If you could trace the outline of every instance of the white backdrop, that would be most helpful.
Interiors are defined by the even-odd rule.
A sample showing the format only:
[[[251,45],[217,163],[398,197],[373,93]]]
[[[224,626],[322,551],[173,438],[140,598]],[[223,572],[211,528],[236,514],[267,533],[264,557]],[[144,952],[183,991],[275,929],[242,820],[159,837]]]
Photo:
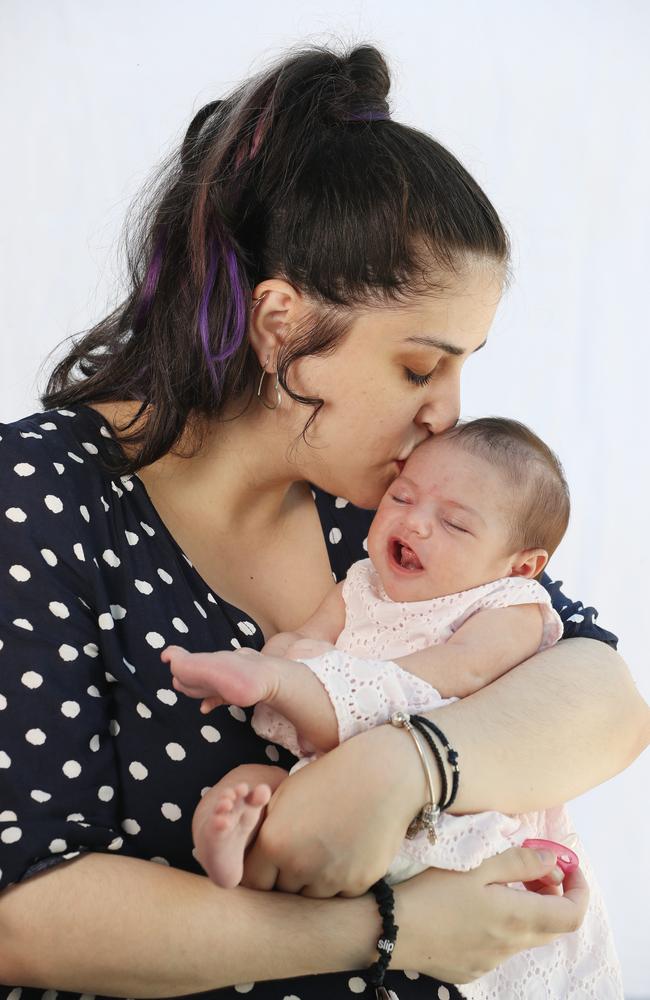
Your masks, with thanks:
[[[645,0],[551,0],[539,3],[468,0],[387,3],[250,0],[236,17],[231,4],[214,0],[4,0],[0,6],[0,109],[3,140],[0,287],[3,333],[0,343],[0,419],[8,421],[38,409],[35,378],[40,361],[64,336],[91,326],[117,297],[116,241],[126,208],[155,162],[179,139],[194,111],[292,44],[305,40],[373,41],[386,53],[393,71],[392,116],[429,132],[457,155],[488,193],[512,234],[517,280],[499,310],[488,348],[466,367],[463,415],[504,414],[526,421],[558,451],[564,463],[573,495],[573,522],[549,569],[571,596],[600,608],[600,623],[620,634],[620,648],[647,700],[650,696],[644,620],[650,595],[647,573],[646,500],[650,479],[647,439],[650,354],[647,313],[650,216],[650,61],[650,4]],[[572,806],[607,898],[630,997],[650,996],[650,954],[645,903],[650,884],[647,790],[650,785],[650,754],[623,774],[578,800]]]

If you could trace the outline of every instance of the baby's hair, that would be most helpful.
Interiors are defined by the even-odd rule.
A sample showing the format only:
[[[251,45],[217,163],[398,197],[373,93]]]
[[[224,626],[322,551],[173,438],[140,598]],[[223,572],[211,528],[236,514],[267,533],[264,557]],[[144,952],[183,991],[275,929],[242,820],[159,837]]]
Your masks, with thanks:
[[[557,456],[533,431],[519,421],[497,417],[486,417],[458,424],[443,435],[445,439],[457,441],[464,449],[483,458],[503,471],[513,492],[513,501],[509,546],[514,550],[525,548],[544,548],[550,557],[560,543],[568,525],[570,514],[570,494],[563,468]]]

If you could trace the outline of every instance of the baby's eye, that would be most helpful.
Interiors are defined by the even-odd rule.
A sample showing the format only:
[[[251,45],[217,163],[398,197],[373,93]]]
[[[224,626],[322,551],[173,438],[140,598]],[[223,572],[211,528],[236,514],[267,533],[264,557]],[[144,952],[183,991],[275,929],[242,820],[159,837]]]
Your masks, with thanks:
[[[449,521],[444,521],[445,524],[454,529],[463,533],[469,533],[468,531],[459,525]]]
[[[391,495],[391,498],[396,502],[401,504],[405,504],[409,503],[409,502],[408,498],[403,497],[396,495]]]

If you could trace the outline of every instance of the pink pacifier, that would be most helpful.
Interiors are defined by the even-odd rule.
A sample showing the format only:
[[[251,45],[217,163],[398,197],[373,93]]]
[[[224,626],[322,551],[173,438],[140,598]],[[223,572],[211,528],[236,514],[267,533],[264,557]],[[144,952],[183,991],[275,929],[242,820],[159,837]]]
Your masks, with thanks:
[[[538,850],[547,850],[553,852],[556,856],[556,864],[562,871],[566,875],[575,870],[579,865],[579,858],[574,852],[563,844],[543,839],[525,839],[521,846]]]

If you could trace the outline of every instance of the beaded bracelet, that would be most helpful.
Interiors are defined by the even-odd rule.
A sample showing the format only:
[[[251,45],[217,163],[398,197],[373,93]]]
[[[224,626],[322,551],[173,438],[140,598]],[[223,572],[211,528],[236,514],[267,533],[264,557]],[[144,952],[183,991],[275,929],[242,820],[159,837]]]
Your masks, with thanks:
[[[366,972],[366,976],[370,984],[375,987],[376,1000],[398,1000],[397,994],[383,986],[386,970],[391,959],[399,927],[394,922],[394,895],[391,887],[384,879],[380,879],[371,886],[369,891],[373,892],[382,918],[382,929],[381,936],[377,942],[379,957],[369,968]]]
[[[446,800],[446,779],[443,786],[444,789],[439,806],[441,812],[448,809],[456,799],[459,783],[458,752],[452,748],[446,736],[436,724],[426,717],[418,715],[411,715],[410,720],[412,725],[416,726],[432,748],[442,775],[444,769],[440,755],[432,740],[422,727],[430,729],[440,740],[447,752],[447,759],[452,771],[452,790],[448,800]]]

